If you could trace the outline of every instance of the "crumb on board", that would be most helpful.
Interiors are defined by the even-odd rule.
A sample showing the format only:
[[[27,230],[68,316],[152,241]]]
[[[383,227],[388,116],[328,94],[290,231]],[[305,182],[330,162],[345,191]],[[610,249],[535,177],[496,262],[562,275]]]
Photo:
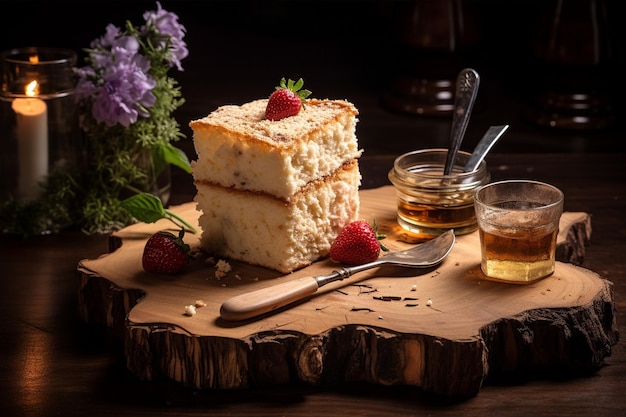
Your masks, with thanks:
[[[232,268],[230,264],[226,261],[221,259],[216,263],[215,268],[216,268],[215,275],[215,276],[218,280],[224,277],[230,272]]]
[[[199,299],[194,302],[194,304],[186,305],[184,308],[184,315],[189,316],[194,316],[197,312],[197,308],[207,307],[206,306],[208,305],[202,300]]]
[[[188,316],[192,316],[196,314],[196,306],[194,305],[187,305],[184,310],[184,314]]]

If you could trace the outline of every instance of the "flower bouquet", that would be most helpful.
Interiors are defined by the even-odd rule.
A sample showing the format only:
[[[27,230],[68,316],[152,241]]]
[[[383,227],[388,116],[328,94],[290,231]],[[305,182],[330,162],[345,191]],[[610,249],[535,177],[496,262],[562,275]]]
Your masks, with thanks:
[[[86,51],[85,66],[74,69],[77,79],[75,95],[79,113],[79,123],[84,135],[83,160],[78,169],[50,173],[44,185],[44,198],[26,206],[1,207],[0,218],[4,230],[23,235],[35,234],[71,225],[78,227],[87,233],[108,233],[132,223],[134,219],[121,201],[138,193],[156,194],[165,205],[169,191],[169,168],[172,164],[190,173],[189,161],[185,154],[171,143],[184,137],[172,113],[184,102],[177,82],[167,74],[173,68],[182,71],[181,61],[189,54],[184,40],[185,28],[178,21],[178,15],[164,10],[157,2],[157,10],[144,12],[144,24],[138,27],[127,21],[124,30],[109,23],[104,35],[94,40]],[[157,185],[158,178],[166,175],[165,186]]]

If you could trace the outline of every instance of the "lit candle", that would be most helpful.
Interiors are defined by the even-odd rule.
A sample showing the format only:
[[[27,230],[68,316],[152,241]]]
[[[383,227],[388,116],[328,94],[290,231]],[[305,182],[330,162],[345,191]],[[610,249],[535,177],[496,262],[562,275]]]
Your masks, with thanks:
[[[38,184],[42,180],[48,175],[48,138],[47,105],[43,100],[36,98],[38,85],[37,81],[33,81],[26,86],[25,92],[28,97],[15,99],[12,104],[12,109],[16,112],[17,124],[18,158],[19,167],[18,188],[18,199],[24,201],[35,200],[39,195],[40,190]]]

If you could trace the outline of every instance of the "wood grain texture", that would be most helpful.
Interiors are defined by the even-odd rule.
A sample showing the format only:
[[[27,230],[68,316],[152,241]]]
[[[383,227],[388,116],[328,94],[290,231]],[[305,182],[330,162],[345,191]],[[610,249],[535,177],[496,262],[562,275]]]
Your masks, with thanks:
[[[84,321],[105,324],[125,338],[126,364],[131,371],[146,381],[161,375],[194,388],[244,388],[300,381],[315,385],[330,385],[359,380],[384,385],[409,385],[449,397],[476,396],[486,378],[506,374],[522,374],[539,369],[551,370],[592,371],[598,368],[617,340],[612,284],[591,271],[566,262],[579,263],[584,257],[584,248],[591,235],[590,217],[585,213],[563,213],[558,241],[559,261],[553,276],[530,285],[513,285],[487,281],[479,268],[480,255],[477,233],[459,237],[451,253],[441,265],[426,270],[381,267],[326,286],[309,299],[257,319],[232,324],[219,318],[220,303],[241,293],[305,276],[328,273],[336,266],[328,259],[285,276],[266,269],[232,261],[232,272],[217,280],[214,267],[200,262],[192,263],[184,275],[156,276],[141,270],[141,255],[147,236],[170,224],[135,224],[115,234],[122,247],[100,258],[80,261],[79,307]],[[395,192],[391,186],[361,192],[361,217],[370,220],[375,218],[390,250],[409,248],[415,240],[400,230],[395,221]],[[172,209],[194,223],[198,215],[192,202]],[[193,316],[185,316],[184,307],[200,299],[207,303]],[[197,246],[199,236],[187,235],[189,245]]]

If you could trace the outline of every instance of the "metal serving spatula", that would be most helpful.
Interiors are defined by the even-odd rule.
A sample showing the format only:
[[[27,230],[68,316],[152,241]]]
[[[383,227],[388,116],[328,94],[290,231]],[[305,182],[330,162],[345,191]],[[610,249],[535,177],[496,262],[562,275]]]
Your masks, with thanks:
[[[313,294],[322,286],[335,281],[343,280],[357,273],[379,266],[388,264],[413,268],[425,268],[433,266],[441,262],[448,255],[455,243],[455,235],[451,229],[436,238],[403,251],[394,252],[381,256],[378,260],[358,266],[345,267],[328,275],[301,278],[236,296],[225,301],[221,306],[220,315],[223,319],[230,321],[238,321],[248,319],[277,309]]]

